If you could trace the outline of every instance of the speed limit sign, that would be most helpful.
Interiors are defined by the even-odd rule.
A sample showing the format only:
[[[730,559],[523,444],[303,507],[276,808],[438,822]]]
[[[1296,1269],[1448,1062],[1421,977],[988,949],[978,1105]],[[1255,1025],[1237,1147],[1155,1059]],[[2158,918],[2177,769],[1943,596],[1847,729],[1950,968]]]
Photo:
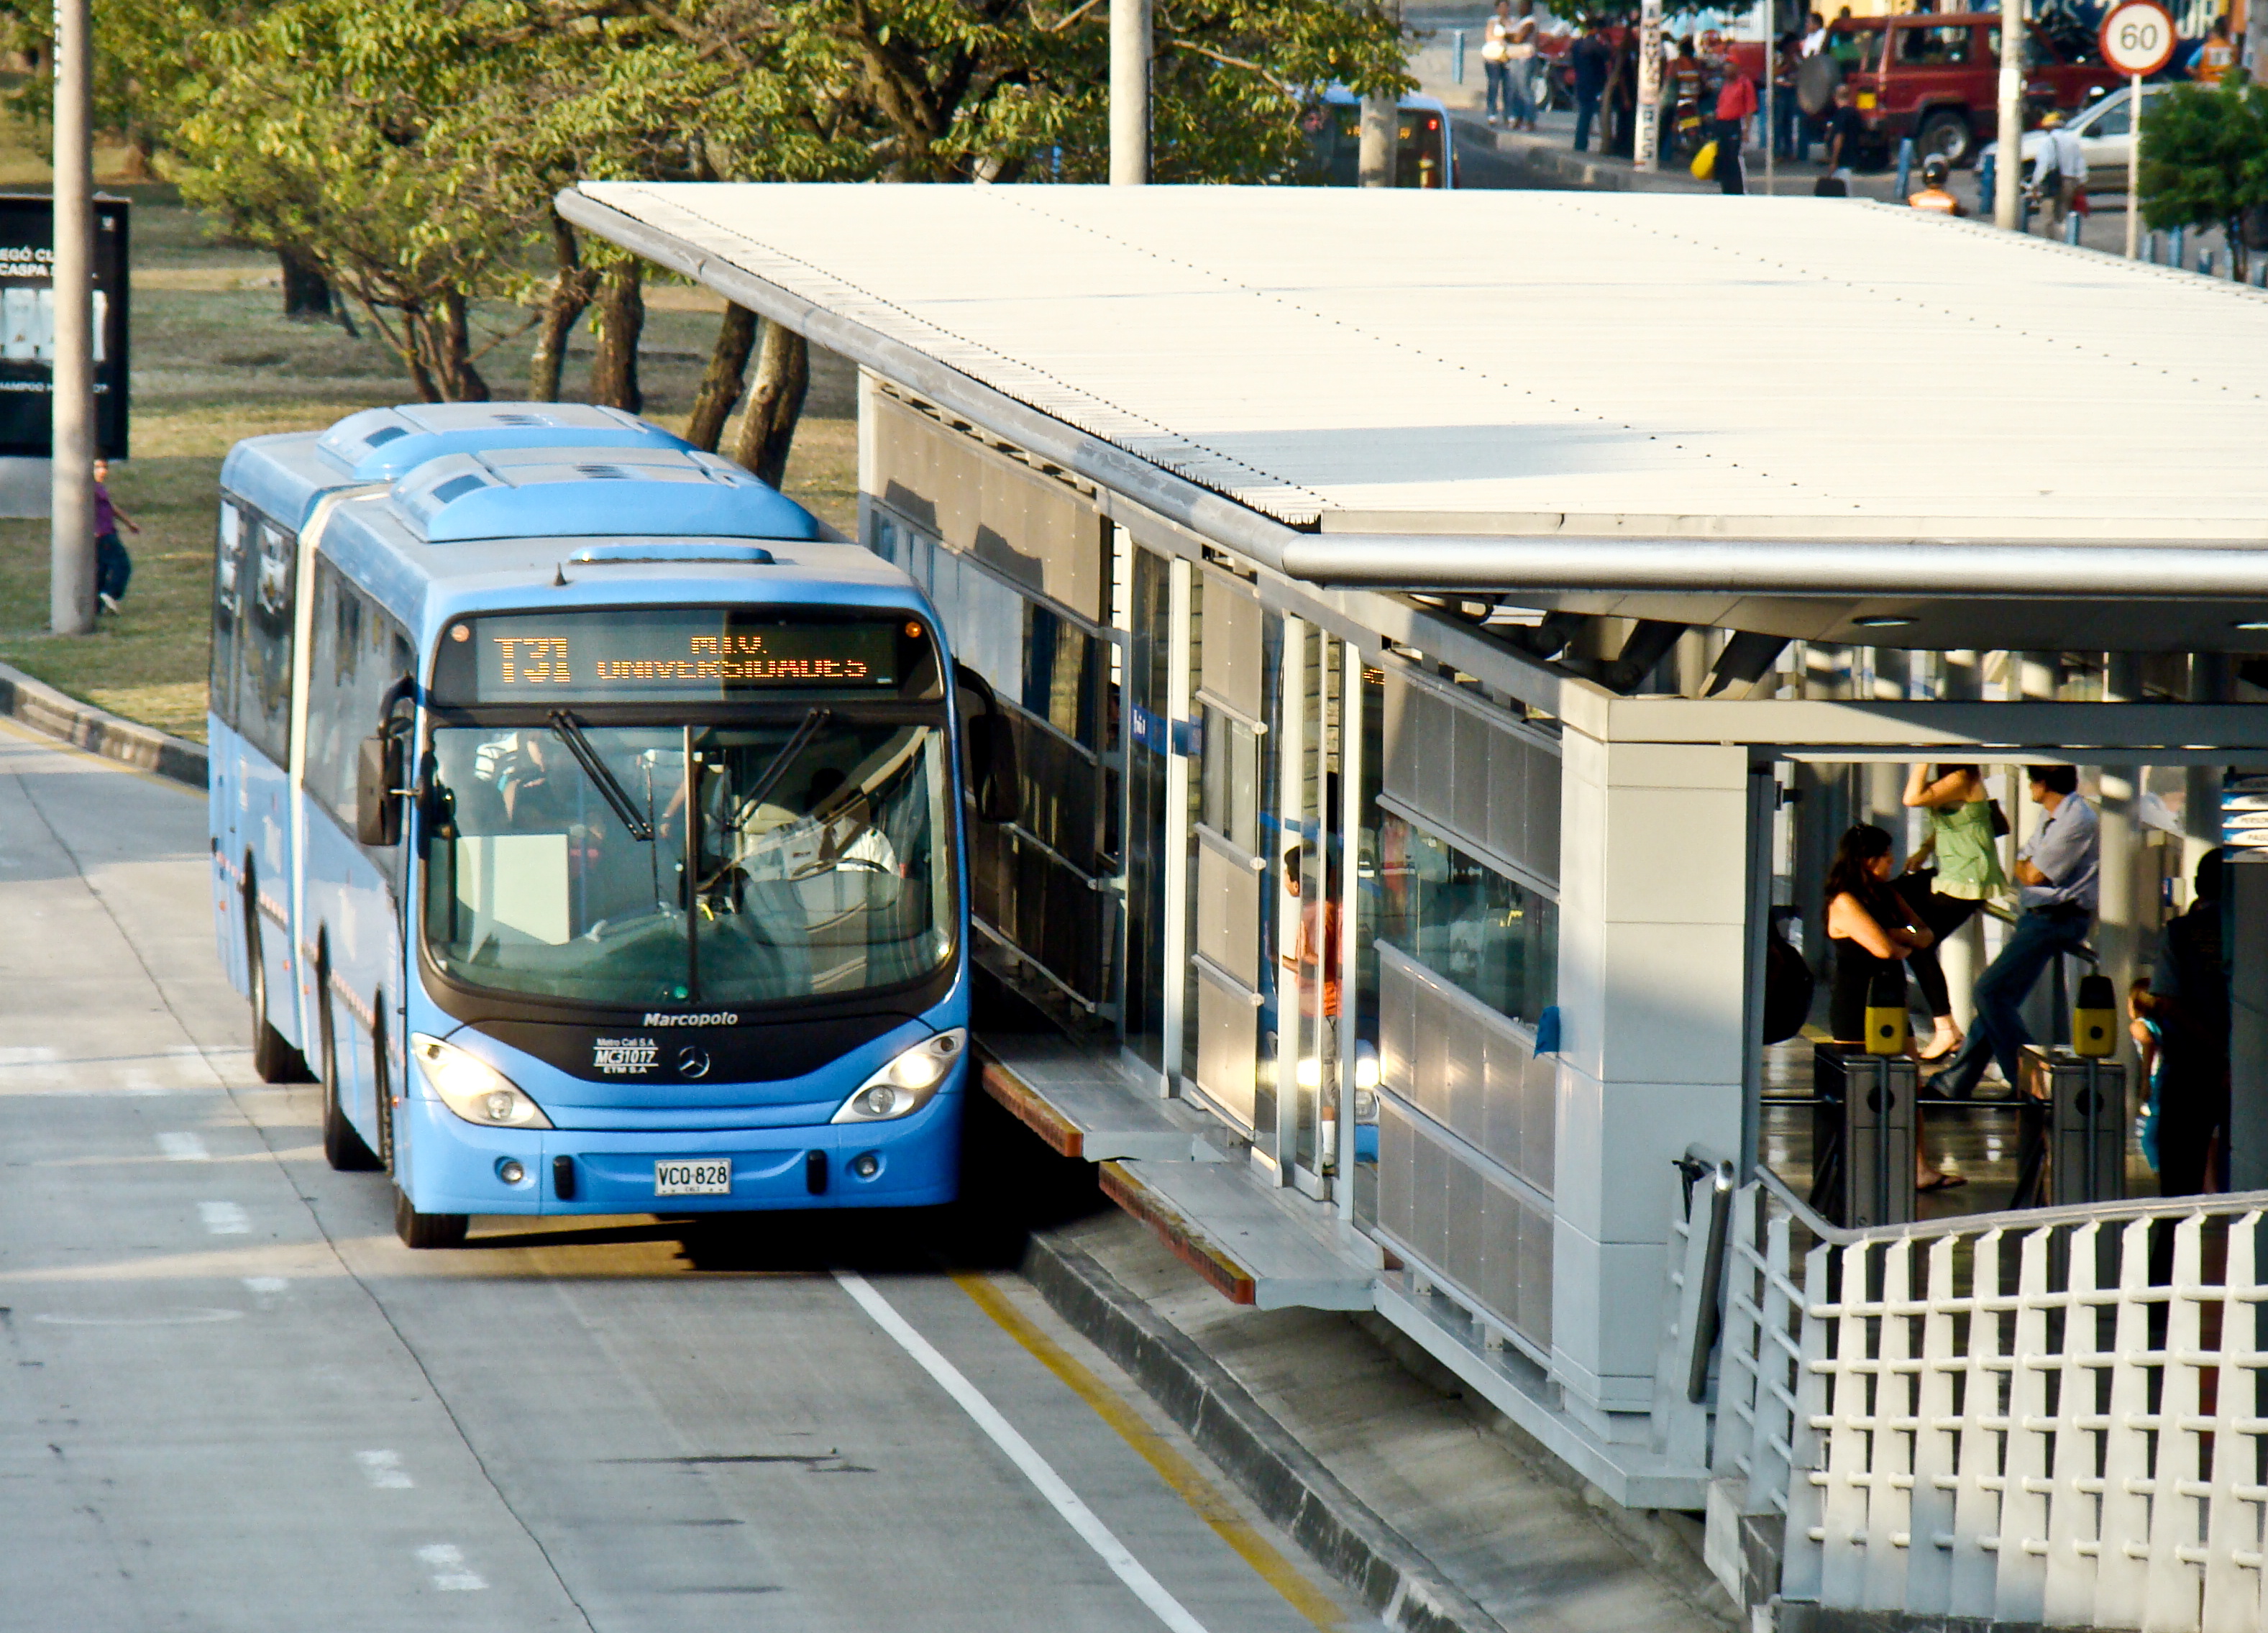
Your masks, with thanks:
[[[2111,6],[2102,21],[2099,36],[2101,53],[2106,63],[2121,73],[2139,77],[2152,75],[2165,66],[2176,49],[2176,35],[2171,14],[2154,0],[2124,0]]]

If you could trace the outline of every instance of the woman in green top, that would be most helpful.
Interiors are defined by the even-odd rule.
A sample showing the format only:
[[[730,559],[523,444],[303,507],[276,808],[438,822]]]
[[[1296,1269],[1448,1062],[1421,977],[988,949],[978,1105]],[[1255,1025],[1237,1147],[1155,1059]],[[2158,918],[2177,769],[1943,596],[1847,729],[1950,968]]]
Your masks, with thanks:
[[[1930,945],[1909,956],[1908,963],[1935,1019],[1935,1034],[1919,1058],[1929,1062],[1949,1055],[1963,1039],[1955,1020],[1938,952],[1948,936],[1965,923],[1985,900],[2009,890],[1995,843],[1993,805],[1977,764],[1912,765],[1903,798],[1903,805],[1927,812],[1929,833],[1910,857],[1897,889],[1934,938]]]

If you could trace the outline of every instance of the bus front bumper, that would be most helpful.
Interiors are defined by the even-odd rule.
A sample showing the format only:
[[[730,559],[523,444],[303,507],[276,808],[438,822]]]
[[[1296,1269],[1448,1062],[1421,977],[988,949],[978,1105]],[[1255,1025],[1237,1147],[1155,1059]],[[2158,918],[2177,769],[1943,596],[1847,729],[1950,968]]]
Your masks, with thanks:
[[[887,1122],[763,1129],[642,1133],[569,1129],[532,1130],[483,1128],[460,1120],[436,1100],[413,1096],[401,1107],[407,1136],[404,1188],[420,1212],[503,1215],[672,1214],[857,1207],[918,1207],[952,1202],[957,1192],[962,1092],[956,1086],[909,1116]],[[730,1160],[729,1194],[657,1195],[657,1164]],[[504,1178],[512,1163],[519,1168],[516,1181]]]

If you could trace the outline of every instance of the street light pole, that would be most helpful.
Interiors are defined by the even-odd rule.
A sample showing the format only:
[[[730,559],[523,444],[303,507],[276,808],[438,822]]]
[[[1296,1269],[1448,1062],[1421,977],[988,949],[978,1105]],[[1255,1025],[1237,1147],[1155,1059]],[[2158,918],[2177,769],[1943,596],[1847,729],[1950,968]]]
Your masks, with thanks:
[[[94,439],[92,121],[91,0],[55,0],[52,291],[53,316],[50,622],[56,635],[85,635],[94,627],[93,474]]]
[[[1146,184],[1150,179],[1150,65],[1153,33],[1152,0],[1109,0],[1109,181],[1114,186]]]
[[[2003,230],[2014,230],[2020,225],[2020,189],[2022,159],[2025,23],[2025,0],[2001,0],[2000,62],[1998,91],[1998,153],[1995,162],[1995,224]]]

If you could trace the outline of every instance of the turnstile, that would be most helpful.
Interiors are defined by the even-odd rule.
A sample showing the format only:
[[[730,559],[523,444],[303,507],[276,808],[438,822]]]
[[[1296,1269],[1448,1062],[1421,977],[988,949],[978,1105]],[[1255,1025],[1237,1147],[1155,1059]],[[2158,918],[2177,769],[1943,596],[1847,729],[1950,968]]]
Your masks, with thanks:
[[[1915,1175],[1917,1072],[1915,1063],[1905,1056],[1873,1056],[1854,1046],[1822,1042],[1815,1049],[1814,1180],[1810,1204],[1833,1223],[1850,1228],[1910,1223],[1916,1216]]]
[[[2022,1148],[2012,1208],[2118,1201],[2124,1197],[2128,1132],[2125,1069],[2117,1060],[2083,1057],[2068,1049],[2033,1044],[2025,1047],[2020,1067]]]

